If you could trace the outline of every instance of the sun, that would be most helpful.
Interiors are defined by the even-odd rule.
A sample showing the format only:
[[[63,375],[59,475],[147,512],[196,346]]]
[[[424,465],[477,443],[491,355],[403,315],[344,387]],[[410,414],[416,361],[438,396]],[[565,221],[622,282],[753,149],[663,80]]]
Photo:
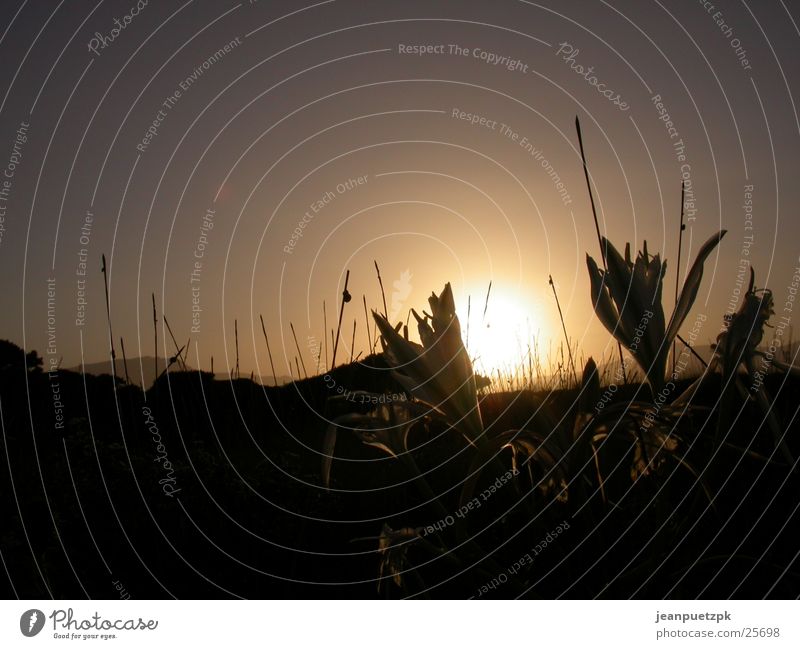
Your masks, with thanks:
[[[534,354],[535,341],[543,336],[543,324],[537,313],[536,302],[532,297],[492,285],[487,307],[485,302],[486,290],[471,292],[470,313],[467,317],[467,301],[463,299],[463,305],[457,309],[462,331],[462,336],[476,373],[496,379],[499,373],[504,379],[527,375],[529,354]]]

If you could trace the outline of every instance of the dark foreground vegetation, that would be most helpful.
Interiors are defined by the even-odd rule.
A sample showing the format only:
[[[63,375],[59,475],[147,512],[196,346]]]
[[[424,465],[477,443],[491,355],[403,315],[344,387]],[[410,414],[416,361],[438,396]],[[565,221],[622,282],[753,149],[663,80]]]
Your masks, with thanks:
[[[537,394],[523,392],[482,395],[481,413],[487,436],[500,441],[505,430],[532,430],[547,441],[494,446],[495,456],[476,472],[474,447],[436,418],[422,417],[409,427],[407,445],[434,496],[421,487],[404,462],[352,432],[340,430],[328,490],[323,486],[321,454],[330,418],[372,410],[357,389],[402,400],[407,396],[383,368],[381,356],[335,370],[326,382],[321,376],[275,389],[246,380],[216,381],[211,374],[170,372],[145,392],[105,376],[43,371],[35,355],[3,342],[0,369],[2,432],[0,503],[4,596],[26,598],[228,598],[471,597],[592,598],[797,597],[800,586],[797,513],[800,479],[765,427],[763,412],[752,402],[740,401],[720,413],[721,376],[702,385],[688,411],[657,416],[670,432],[663,440],[646,436],[636,415],[616,428],[596,421],[586,456],[555,438],[592,410],[580,406],[579,391]],[[800,386],[794,376],[767,375],[765,385],[792,457],[800,453],[796,416]],[[643,385],[620,385],[603,412],[646,398]],[[332,401],[331,380],[350,397]],[[570,469],[571,460],[585,457],[592,461]]]

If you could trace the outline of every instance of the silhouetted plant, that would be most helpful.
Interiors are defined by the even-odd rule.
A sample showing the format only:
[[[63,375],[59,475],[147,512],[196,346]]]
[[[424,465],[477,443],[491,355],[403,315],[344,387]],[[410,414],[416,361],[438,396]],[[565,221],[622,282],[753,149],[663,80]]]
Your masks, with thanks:
[[[624,259],[606,238],[602,238],[608,266],[607,270],[601,270],[592,257],[587,254],[587,264],[591,285],[591,295],[595,313],[609,332],[628,349],[643,371],[654,395],[660,392],[664,384],[666,365],[671,346],[695,300],[702,280],[704,262],[725,234],[727,230],[721,230],[702,245],[685,281],[674,311],[666,328],[663,307],[661,303],[663,280],[666,270],[666,262],[662,262],[659,255],[650,256],[645,242],[643,251],[638,254],[635,263],[630,259],[630,244],[626,244]]]

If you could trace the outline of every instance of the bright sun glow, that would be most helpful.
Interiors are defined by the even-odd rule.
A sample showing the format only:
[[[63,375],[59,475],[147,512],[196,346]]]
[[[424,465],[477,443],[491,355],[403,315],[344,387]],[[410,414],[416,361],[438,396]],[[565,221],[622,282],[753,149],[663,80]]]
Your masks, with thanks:
[[[497,379],[498,370],[504,378],[527,375],[528,353],[534,354],[534,340],[544,340],[543,324],[539,317],[533,300],[521,294],[511,293],[493,285],[484,317],[485,292],[471,292],[471,307],[468,327],[466,299],[457,308],[464,339],[476,373]]]

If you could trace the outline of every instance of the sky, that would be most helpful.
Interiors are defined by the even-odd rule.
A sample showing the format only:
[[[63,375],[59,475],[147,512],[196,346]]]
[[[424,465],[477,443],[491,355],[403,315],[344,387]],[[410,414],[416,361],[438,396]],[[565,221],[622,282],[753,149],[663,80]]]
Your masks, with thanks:
[[[234,367],[237,332],[241,374],[271,375],[259,318],[263,317],[277,374],[290,374],[298,352],[309,373],[325,366],[324,344],[337,324],[346,276],[352,300],[344,307],[337,363],[366,355],[372,340],[363,308],[384,310],[374,262],[379,264],[390,319],[405,322],[411,307],[422,310],[430,293],[451,282],[471,354],[490,371],[517,359],[534,339],[542,358],[564,339],[549,279],[552,275],[569,336],[583,357],[611,358],[617,347],[592,312],[585,256],[600,254],[575,128],[579,116],[601,231],[622,251],[626,241],[667,258],[663,308],[670,316],[677,274],[684,275],[700,244],[721,228],[729,231],[708,262],[700,294],[684,330],[705,315],[698,342],[711,343],[743,294],[741,264],[754,267],[757,287],[771,287],[781,313],[800,262],[797,163],[800,128],[795,97],[799,80],[798,5],[784,2],[521,1],[238,2],[190,0],[182,4],[122,0],[96,3],[4,2],[0,81],[0,274],[3,284],[0,336],[66,367],[109,359],[109,328],[101,257],[105,254],[111,329],[118,357],[122,338],[128,357],[154,354],[152,295],[157,313],[160,356],[176,351],[165,318],[179,347],[189,342],[189,365],[220,371]],[[681,269],[677,263],[682,181],[686,183]]]

